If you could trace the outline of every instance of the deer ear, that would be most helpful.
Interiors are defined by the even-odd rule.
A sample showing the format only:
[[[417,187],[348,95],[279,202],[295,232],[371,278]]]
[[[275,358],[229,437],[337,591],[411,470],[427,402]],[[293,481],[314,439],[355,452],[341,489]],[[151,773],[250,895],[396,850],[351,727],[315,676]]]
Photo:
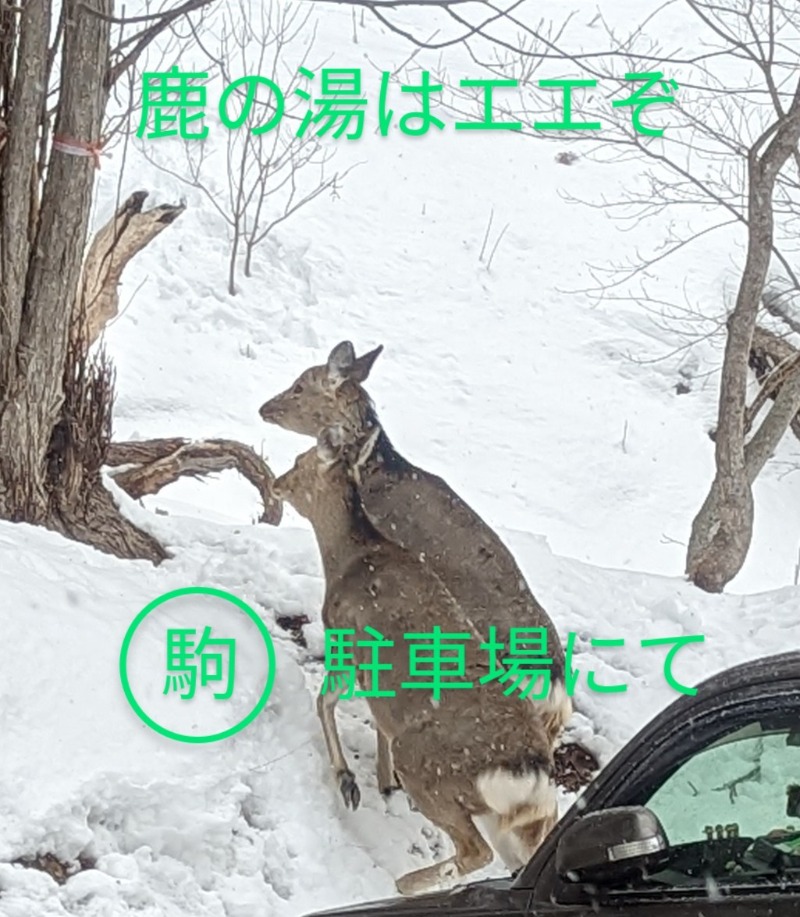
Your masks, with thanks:
[[[317,451],[318,455],[325,465],[330,465],[338,461],[342,454],[344,443],[343,429],[339,426],[331,426],[323,429],[318,436],[317,445]]]
[[[365,381],[368,377],[374,363],[377,358],[383,350],[383,345],[380,345],[373,350],[357,358],[354,362],[348,377],[359,383]]]
[[[330,380],[336,382],[341,382],[348,378],[353,368],[356,361],[355,352],[353,345],[350,341],[342,341],[333,348],[328,358],[326,366]]]

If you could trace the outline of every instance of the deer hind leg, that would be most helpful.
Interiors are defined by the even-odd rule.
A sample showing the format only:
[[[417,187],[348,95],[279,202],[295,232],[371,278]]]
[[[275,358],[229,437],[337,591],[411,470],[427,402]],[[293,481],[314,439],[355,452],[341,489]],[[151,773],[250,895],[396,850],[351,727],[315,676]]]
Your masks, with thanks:
[[[436,887],[454,885],[461,877],[492,863],[493,852],[480,833],[467,810],[459,800],[465,785],[440,777],[440,768],[426,767],[425,760],[430,758],[431,739],[422,734],[408,734],[395,739],[392,748],[396,770],[405,791],[423,816],[449,836],[455,847],[455,854],[444,861],[410,872],[396,880],[396,888],[403,895],[415,895]]]
[[[455,847],[455,854],[446,860],[408,873],[396,880],[396,888],[403,895],[409,896],[422,893],[436,887],[455,885],[460,878],[490,864],[493,859],[493,852],[476,827],[470,815],[456,800],[437,797],[435,801],[425,792],[422,797],[416,796],[420,811],[429,821],[448,834]]]
[[[489,843],[509,871],[513,873],[526,864],[528,858],[524,858],[524,854],[518,838],[514,832],[509,832],[502,827],[501,817],[494,812],[489,812],[481,815],[472,816],[475,822],[487,838]]]
[[[330,761],[335,773],[341,794],[347,807],[356,810],[359,806],[361,795],[355,776],[348,765],[342,749],[335,719],[335,708],[340,696],[344,693],[346,685],[324,693],[321,691],[317,699],[317,713],[320,720]]]
[[[534,754],[513,768],[499,766],[481,773],[476,782],[478,792],[491,811],[483,817],[492,845],[512,872],[526,864],[557,821],[557,798],[550,770],[551,762]]]
[[[557,805],[551,812],[524,824],[517,824],[508,830],[506,818],[495,813],[488,813],[475,819],[488,837],[489,842],[499,856],[509,872],[514,873],[525,867],[557,821]]]
[[[558,819],[557,803],[554,803],[552,810],[541,817],[525,824],[519,825],[512,829],[512,834],[516,842],[515,846],[520,852],[521,861],[519,868],[526,865],[555,825]]]
[[[376,766],[378,787],[381,794],[388,797],[394,790],[402,789],[394,772],[390,741],[376,726],[377,738],[377,753]]]

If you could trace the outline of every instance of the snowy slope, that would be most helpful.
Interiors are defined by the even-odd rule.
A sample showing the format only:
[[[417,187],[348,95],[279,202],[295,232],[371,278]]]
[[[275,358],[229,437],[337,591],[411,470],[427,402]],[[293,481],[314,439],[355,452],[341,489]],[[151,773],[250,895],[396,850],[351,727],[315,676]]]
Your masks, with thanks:
[[[409,809],[401,794],[384,804],[374,781],[374,741],[361,700],[340,704],[341,731],[364,795],[357,813],[345,812],[329,774],[312,700],[323,672],[275,623],[276,615],[308,611],[309,650],[319,652],[321,579],[315,544],[307,531],[291,528],[266,532],[251,527],[159,518],[153,530],[176,548],[177,556],[155,573],[142,564],[123,563],[25,526],[0,526],[5,587],[11,610],[3,635],[13,653],[0,681],[0,731],[4,739],[0,785],[0,912],[5,916],[41,915],[300,915],[316,908],[394,894],[393,878],[446,852],[441,836]],[[786,647],[796,638],[796,589],[745,598],[697,596],[695,589],[675,579],[604,570],[553,555],[538,538],[509,534],[509,543],[563,633],[576,632],[575,667],[581,672],[570,735],[595,751],[602,763],[675,695],[663,677],[664,650],[637,646],[644,638],[703,633],[706,642],[685,649],[676,660],[675,678],[687,685],[746,658]],[[277,679],[265,712],[238,736],[210,745],[188,745],[161,738],[136,719],[120,690],[117,666],[121,641],[134,616],[157,594],[197,583],[233,591],[260,611],[276,643]],[[61,888],[45,874],[8,865],[8,861],[36,852],[49,852],[68,862],[80,855],[97,860],[97,869],[77,874]],[[626,693],[605,696],[586,688],[586,672],[593,670],[599,684],[627,683]],[[591,637],[625,637],[624,649],[591,650]],[[163,680],[163,670],[154,658],[153,678]],[[500,863],[485,874],[503,874]]]
[[[569,145],[503,135],[446,132],[421,138],[366,134],[359,142],[335,141],[337,169],[358,160],[335,199],[319,198],[258,250],[252,279],[240,278],[238,296],[226,293],[226,227],[209,202],[129,149],[123,181],[119,148],[99,173],[95,223],[103,223],[120,195],[151,188],[153,203],[187,197],[188,211],[128,268],[120,292],[124,311],[105,334],[118,371],[115,434],[120,439],[169,435],[231,437],[263,449],[278,474],[311,442],[260,422],[257,407],[346,337],[361,351],[385,344],[368,386],[392,441],[414,462],[444,477],[502,534],[563,636],[575,631],[580,680],[571,734],[596,752],[602,763],[675,695],[662,677],[664,651],[638,647],[647,637],[705,634],[705,643],[683,650],[674,674],[689,685],[734,662],[798,645],[797,590],[793,585],[800,514],[797,476],[784,473],[796,450],[788,440],[756,486],[756,531],[750,557],[726,596],[707,596],[681,578],[688,529],[710,479],[719,348],[706,342],[676,354],[676,336],[657,327],[642,304],[600,305],[574,291],[592,282],[587,265],[624,257],[632,242],[602,211],[567,205],[558,191],[586,198],[633,182],[631,167],[554,160]],[[441,838],[397,796],[385,805],[374,785],[374,741],[363,705],[341,704],[342,736],[363,790],[362,810],[346,813],[332,783],[312,702],[322,678],[319,609],[324,586],[315,542],[307,525],[289,510],[280,528],[254,526],[256,494],[232,472],[211,481],[179,483],[138,505],[116,492],[127,513],[167,544],[174,556],[159,568],[122,562],[30,527],[0,523],[0,611],[5,648],[0,687],[0,915],[297,917],[313,909],[394,894],[393,878],[446,852]],[[121,692],[117,665],[122,638],[136,614],[158,594],[191,585],[217,586],[243,598],[260,613],[276,644],[277,678],[266,712],[236,737],[206,746],[170,742],[137,720]],[[741,237],[719,235],[652,280],[652,297],[682,297],[686,286],[716,314],[735,283]],[[403,42],[368,24],[353,44],[350,12],[321,6],[318,45],[331,66],[394,67],[410,54]],[[39,852],[96,858],[98,866],[59,886],[46,875],[10,865],[10,860]],[[308,614],[308,654],[276,625],[276,616]],[[507,223],[489,272],[478,257],[493,209],[491,245]],[[625,694],[604,696],[586,689],[588,669],[603,683],[626,682]],[[169,141],[152,141],[177,169],[183,156]],[[592,650],[592,638],[625,637],[619,650]],[[678,396],[679,368],[692,366],[692,391]],[[582,3],[587,22],[596,5]]]
[[[574,133],[559,140],[448,129],[423,136],[378,135],[374,110],[359,141],[327,139],[332,171],[357,163],[334,198],[323,195],[283,225],[257,250],[251,279],[239,278],[239,296],[226,295],[227,226],[202,193],[161,172],[131,146],[126,152],[128,171],[120,186],[115,172],[122,150],[103,168],[98,187],[96,221],[106,218],[119,198],[143,186],[159,200],[187,199],[188,210],[126,273],[122,295],[124,313],[106,332],[118,371],[117,436],[228,435],[263,446],[276,468],[285,467],[305,442],[261,423],[257,407],[346,336],[362,351],[383,342],[385,349],[370,380],[370,390],[390,435],[415,462],[445,476],[493,524],[544,535],[557,553],[605,566],[681,575],[691,520],[705,495],[713,472],[713,446],[706,433],[714,422],[722,339],[702,337],[710,325],[679,312],[690,308],[714,323],[732,300],[744,251],[742,233],[721,230],[647,273],[648,298],[606,303],[574,291],[596,286],[590,271],[654,252],[668,226],[683,227],[678,213],[627,232],[602,209],[565,202],[564,195],[594,203],[638,187],[641,171],[634,162],[608,165],[581,158],[569,166],[555,161],[559,152],[578,149]],[[791,533],[800,530],[796,444],[789,438],[757,482],[754,547],[730,591],[747,592],[792,584],[800,543]],[[365,91],[377,105],[378,69],[395,67],[408,57],[409,45],[367,21],[353,44],[350,12],[321,5],[316,54],[330,66],[362,67]],[[187,163],[179,140],[138,140],[148,156],[179,172]],[[221,202],[228,191],[225,160],[217,157],[205,178]],[[213,84],[208,101],[209,147],[223,147],[228,132],[215,118]],[[206,487],[192,489],[177,487],[173,497],[211,509]],[[479,75],[474,64],[457,57],[450,79]],[[501,235],[490,269],[479,258],[491,215],[487,254]],[[189,48],[186,69],[202,67],[203,55]],[[603,12],[629,22],[624,3]],[[585,21],[593,19],[596,4],[583,3]],[[675,391],[688,372],[690,393]],[[389,100],[400,112],[402,100],[396,92]],[[661,300],[676,304],[661,316]]]

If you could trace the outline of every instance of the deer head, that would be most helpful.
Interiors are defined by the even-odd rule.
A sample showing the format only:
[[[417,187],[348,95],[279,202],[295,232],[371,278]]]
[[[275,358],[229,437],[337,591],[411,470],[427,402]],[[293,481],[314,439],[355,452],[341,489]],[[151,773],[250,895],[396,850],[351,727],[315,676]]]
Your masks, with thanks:
[[[316,446],[299,455],[296,459],[293,468],[274,480],[272,488],[274,494],[278,499],[288,502],[304,517],[308,519],[320,490],[326,488],[328,475],[342,457],[345,448],[341,427],[325,427],[319,434]]]
[[[288,502],[303,515],[308,517],[309,507],[314,503],[319,492],[329,486],[334,471],[340,472],[339,477],[351,484],[360,465],[366,460],[381,432],[380,425],[374,428],[365,442],[360,447],[350,443],[345,438],[343,427],[337,425],[323,428],[318,435],[316,446],[297,457],[293,468],[276,479],[272,486],[272,492],[279,499]]]
[[[317,436],[322,428],[340,425],[349,430],[360,430],[371,407],[370,399],[360,384],[366,380],[375,361],[383,349],[383,345],[357,358],[351,341],[342,341],[331,352],[325,364],[308,368],[283,392],[264,403],[258,411],[262,419],[295,433]]]

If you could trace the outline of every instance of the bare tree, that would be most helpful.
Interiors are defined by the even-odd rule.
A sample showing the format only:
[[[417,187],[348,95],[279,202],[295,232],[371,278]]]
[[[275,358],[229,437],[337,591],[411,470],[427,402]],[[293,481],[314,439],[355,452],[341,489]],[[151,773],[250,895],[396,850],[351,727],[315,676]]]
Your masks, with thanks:
[[[98,331],[97,317],[116,310],[114,287],[127,260],[182,211],[180,206],[141,213],[144,191],[128,200],[84,255],[108,98],[122,77],[161,34],[211,0],[186,0],[167,11],[130,18],[116,16],[112,0],[29,0],[23,4],[0,2],[0,311],[0,519],[39,524],[123,557],[143,557],[158,561],[166,556],[161,544],[123,517],[102,482],[101,471],[110,445],[114,371],[102,350],[90,357],[89,344]]]
[[[154,165],[201,192],[229,226],[228,292],[236,295],[236,278],[242,256],[244,277],[251,277],[254,250],[282,223],[326,191],[337,192],[338,184],[350,170],[326,176],[326,166],[332,155],[310,129],[298,132],[308,105],[294,90],[304,81],[298,70],[306,66],[313,51],[316,28],[311,21],[312,9],[268,0],[254,5],[250,0],[240,0],[222,9],[217,21],[207,24],[202,36],[196,29],[195,40],[208,56],[207,73],[227,87],[220,102],[221,114],[227,121],[224,160],[204,142],[185,139],[186,172],[168,166],[156,156],[152,148],[142,151]],[[247,83],[235,84],[238,79],[257,76],[270,81],[280,93],[261,81],[253,92]],[[225,187],[217,178],[226,176]]]

